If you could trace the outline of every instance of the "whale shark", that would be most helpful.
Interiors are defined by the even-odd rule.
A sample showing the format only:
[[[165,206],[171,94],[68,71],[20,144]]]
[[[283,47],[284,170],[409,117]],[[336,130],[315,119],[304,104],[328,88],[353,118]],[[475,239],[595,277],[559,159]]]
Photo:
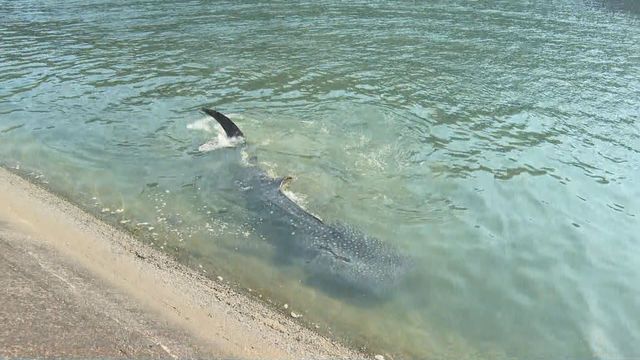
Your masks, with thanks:
[[[293,178],[289,176],[274,178],[258,166],[257,161],[254,159],[244,166],[235,184],[245,200],[251,223],[275,249],[279,261],[298,264],[303,268],[307,277],[306,282],[322,289],[331,294],[349,297],[366,296],[377,299],[389,296],[400,280],[405,271],[407,263],[406,258],[394,247],[351,226],[338,222],[328,223],[305,209],[287,195],[284,190]],[[229,139],[241,140],[234,143],[246,144],[243,133],[235,123],[225,115],[213,109],[204,108],[201,110],[218,122]]]

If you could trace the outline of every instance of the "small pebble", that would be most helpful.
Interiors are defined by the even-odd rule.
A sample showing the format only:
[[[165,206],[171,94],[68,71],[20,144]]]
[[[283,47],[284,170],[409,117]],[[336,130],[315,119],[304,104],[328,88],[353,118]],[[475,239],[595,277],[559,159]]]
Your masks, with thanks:
[[[375,355],[374,358],[376,360],[385,360],[384,356],[379,354],[377,355]]]
[[[284,304],[284,309],[288,309],[289,305],[288,307],[288,304]]]
[[[223,277],[221,276],[217,276],[217,278],[219,281],[223,281]]]
[[[303,315],[295,313],[296,312],[291,312],[290,316],[291,315],[294,318],[301,318]]]

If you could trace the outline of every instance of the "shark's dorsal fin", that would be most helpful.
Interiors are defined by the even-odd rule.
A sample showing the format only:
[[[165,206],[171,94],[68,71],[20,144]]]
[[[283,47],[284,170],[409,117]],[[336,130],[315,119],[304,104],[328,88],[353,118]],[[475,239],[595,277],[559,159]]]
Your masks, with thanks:
[[[291,176],[286,176],[282,178],[281,177],[279,187],[280,191],[284,190],[293,179],[293,177]]]
[[[291,182],[294,178],[291,176],[286,176],[279,179],[280,183],[279,184],[279,189],[280,193],[305,212],[323,224],[323,220],[318,216],[310,212],[302,206],[285,192],[286,188]]]
[[[211,116],[220,124],[229,138],[238,137],[244,137],[244,135],[240,129],[225,115],[215,110],[206,108],[202,108],[202,111]]]

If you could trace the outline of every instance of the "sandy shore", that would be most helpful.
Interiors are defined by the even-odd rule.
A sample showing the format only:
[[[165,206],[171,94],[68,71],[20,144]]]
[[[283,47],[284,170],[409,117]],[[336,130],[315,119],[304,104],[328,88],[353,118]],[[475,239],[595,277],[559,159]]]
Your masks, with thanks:
[[[178,263],[156,250],[140,243],[130,236],[100,221],[69,203],[0,167],[0,290],[0,357],[95,357],[212,358],[285,359],[360,358],[364,356],[310,330],[265,304],[239,293],[223,282],[210,280]]]

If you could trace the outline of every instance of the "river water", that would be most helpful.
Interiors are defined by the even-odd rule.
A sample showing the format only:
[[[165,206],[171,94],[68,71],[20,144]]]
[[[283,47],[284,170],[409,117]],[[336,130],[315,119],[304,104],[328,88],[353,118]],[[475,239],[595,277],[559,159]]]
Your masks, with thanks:
[[[257,3],[189,1],[24,1],[0,1],[0,160],[4,166],[17,168],[83,207],[213,277],[221,276],[254,295],[303,315],[301,320],[350,344],[395,358],[581,358],[631,358],[640,356],[640,13],[634,1],[559,0],[519,1],[337,2],[333,1]],[[255,234],[246,219],[247,204],[237,200],[230,166],[239,148],[225,148],[218,128],[197,110],[203,106],[214,107],[234,119],[247,136],[242,155],[256,158],[260,167],[275,176],[294,175],[289,194],[324,221],[349,223],[404,255],[410,264],[391,292],[381,299],[339,294],[309,283],[307,274]]]

